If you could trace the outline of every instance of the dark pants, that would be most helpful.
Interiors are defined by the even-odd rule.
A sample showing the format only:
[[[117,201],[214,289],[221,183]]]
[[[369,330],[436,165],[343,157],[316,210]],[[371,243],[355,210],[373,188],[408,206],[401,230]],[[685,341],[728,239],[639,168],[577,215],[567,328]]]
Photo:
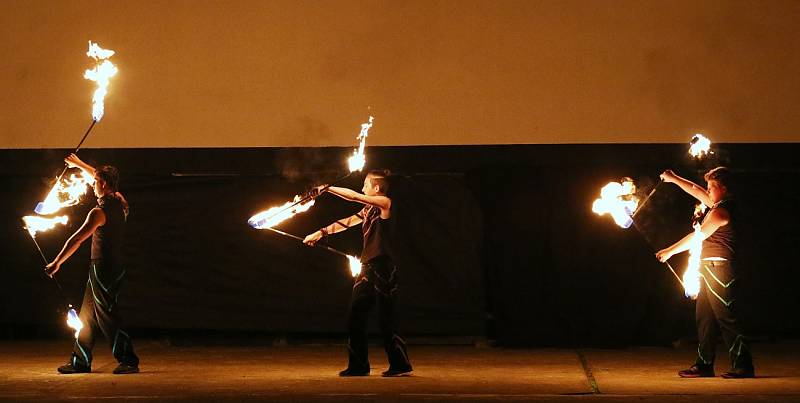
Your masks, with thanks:
[[[742,332],[736,313],[736,309],[739,303],[736,299],[736,291],[737,287],[734,266],[728,261],[702,261],[700,272],[701,276],[701,289],[696,300],[696,321],[699,339],[697,364],[708,366],[714,364],[717,340],[720,333],[728,349],[732,368],[752,369],[752,358],[748,342]]]
[[[79,316],[84,325],[74,345],[71,362],[74,367],[81,369],[91,369],[92,353],[97,329],[99,329],[110,343],[113,355],[119,363],[138,367],[139,360],[134,351],[130,337],[120,326],[121,321],[117,307],[117,300],[125,275],[124,269],[114,267],[99,260],[92,260],[89,271],[89,275]]]
[[[377,258],[364,265],[353,287],[347,324],[349,335],[348,345],[349,361],[348,368],[355,370],[369,370],[367,327],[368,315],[373,306],[377,303],[379,319],[379,326],[382,334],[384,346],[389,362],[389,368],[393,370],[411,370],[411,365],[407,354],[405,341],[397,334],[394,308],[397,290],[397,269],[389,258]]]

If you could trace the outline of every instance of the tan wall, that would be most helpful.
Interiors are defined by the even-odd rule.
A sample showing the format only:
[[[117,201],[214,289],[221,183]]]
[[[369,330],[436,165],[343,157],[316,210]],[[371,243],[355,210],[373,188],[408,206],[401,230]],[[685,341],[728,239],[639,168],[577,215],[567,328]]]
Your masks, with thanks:
[[[475,1],[470,0],[424,1],[7,1],[0,2],[0,135],[0,148],[74,147],[90,121],[90,99],[94,84],[81,78],[90,61],[84,54],[89,38],[119,53],[112,59],[120,69],[107,97],[106,114],[87,143],[87,147],[178,147],[341,146],[353,144],[360,124],[371,112],[376,119],[369,145],[682,142],[700,130],[717,142],[795,142],[800,140],[800,1],[637,1],[633,0]]]

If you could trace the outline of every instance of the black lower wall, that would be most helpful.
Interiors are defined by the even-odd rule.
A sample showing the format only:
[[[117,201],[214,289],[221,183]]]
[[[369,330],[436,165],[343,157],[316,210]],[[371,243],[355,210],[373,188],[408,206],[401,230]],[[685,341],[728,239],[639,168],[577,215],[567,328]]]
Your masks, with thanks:
[[[800,325],[794,319],[800,300],[793,287],[800,277],[794,266],[794,249],[798,244],[796,207],[800,201],[800,165],[794,157],[800,144],[722,144],[711,158],[699,163],[688,158],[684,145],[578,145],[374,147],[367,150],[368,168],[387,167],[398,173],[393,194],[397,205],[396,258],[401,268],[399,314],[401,329],[408,335],[484,335],[509,345],[609,345],[658,344],[693,335],[693,302],[684,298],[678,282],[653,257],[654,248],[661,248],[688,232],[692,201],[673,186],[663,185],[637,218],[642,231],[618,228],[609,218],[592,214],[591,205],[604,183],[631,175],[646,194],[666,167],[699,181],[701,171],[718,164],[729,165],[740,177],[742,298],[743,320],[752,334],[771,336],[797,335]],[[246,218],[261,209],[279,204],[312,185],[332,180],[341,174],[349,148],[273,148],[265,149],[143,149],[81,150],[84,160],[117,165],[122,173],[122,190],[132,205],[126,249],[128,276],[120,307],[130,328],[142,329],[332,334],[342,333],[351,282],[344,259],[275,234],[248,228]],[[41,272],[42,262],[20,221],[46,193],[68,150],[1,150],[0,155],[0,232],[5,290],[0,296],[0,325],[7,335],[20,334],[13,329],[59,325],[57,289]],[[325,194],[313,209],[278,227],[301,236],[356,211],[359,207]],[[64,266],[59,276],[72,303],[78,302],[85,279],[89,247],[85,247]],[[38,236],[46,255],[54,256],[67,237],[78,227],[94,201],[89,197],[83,204],[69,210],[70,225]],[[361,249],[358,229],[329,240],[331,245],[355,254]],[[352,175],[345,184],[359,190],[363,176]],[[685,260],[676,256],[672,266],[683,269]]]

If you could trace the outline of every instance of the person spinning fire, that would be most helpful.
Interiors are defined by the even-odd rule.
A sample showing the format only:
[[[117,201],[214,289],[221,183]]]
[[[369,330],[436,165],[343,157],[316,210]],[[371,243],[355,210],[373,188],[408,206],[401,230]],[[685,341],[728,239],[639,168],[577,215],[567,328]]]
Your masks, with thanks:
[[[100,330],[110,342],[113,356],[120,364],[113,370],[113,374],[127,374],[139,372],[139,359],[135,353],[130,336],[121,327],[121,320],[118,309],[118,298],[126,273],[123,267],[121,250],[129,207],[124,197],[118,192],[119,178],[118,171],[115,167],[106,165],[97,169],[79,159],[76,154],[71,154],[64,160],[68,166],[78,168],[94,178],[94,191],[98,205],[89,212],[84,223],[66,242],[59,254],[46,267],[47,274],[52,277],[66,260],[77,251],[83,241],[91,237],[91,260],[88,279],[79,316],[84,325],[75,342],[72,355],[68,363],[58,368],[59,373],[66,374],[91,372],[92,352],[96,330]]]
[[[669,183],[673,183],[708,207],[704,215],[700,219],[703,240],[700,271],[701,287],[696,302],[696,323],[698,334],[698,356],[694,365],[687,369],[678,372],[679,376],[689,378],[714,376],[714,366],[717,338],[721,330],[722,336],[729,349],[731,364],[731,370],[722,374],[722,378],[753,378],[755,374],[750,348],[747,339],[742,333],[736,311],[737,306],[736,257],[736,209],[733,199],[731,171],[724,167],[717,167],[706,173],[704,178],[707,182],[707,189],[677,175],[670,169],[661,174],[661,179]],[[671,256],[689,249],[693,234],[691,233],[674,244],[656,253],[657,260],[665,263]]]
[[[388,377],[409,375],[412,371],[405,342],[398,334],[394,312],[398,283],[398,271],[389,254],[390,241],[388,230],[392,216],[392,200],[387,194],[389,187],[389,172],[380,170],[370,172],[365,178],[362,190],[363,194],[346,188],[321,186],[316,188],[317,192],[326,191],[346,200],[364,204],[363,209],[359,213],[335,222],[305,237],[304,243],[313,245],[325,236],[343,231],[362,223],[363,247],[361,258],[363,265],[362,270],[355,280],[352,291],[347,323],[349,337],[347,346],[349,359],[347,368],[340,372],[339,376],[367,376],[371,372],[368,357],[367,321],[369,312],[377,302],[379,323],[383,338],[384,348],[388,357],[389,367],[381,376]]]

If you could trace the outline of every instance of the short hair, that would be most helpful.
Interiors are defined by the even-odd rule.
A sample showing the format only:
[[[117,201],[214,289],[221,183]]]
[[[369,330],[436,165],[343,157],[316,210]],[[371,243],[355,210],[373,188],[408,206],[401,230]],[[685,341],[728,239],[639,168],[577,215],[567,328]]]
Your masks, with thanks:
[[[389,178],[391,174],[389,170],[381,169],[379,170],[372,170],[368,172],[367,177],[371,178],[371,182],[374,186],[378,186],[381,192],[385,194],[388,193],[390,183]]]
[[[722,166],[709,170],[704,176],[704,178],[707,182],[713,180],[717,182],[721,185],[725,187],[727,191],[731,192],[733,190],[734,186],[733,174],[727,167]]]
[[[96,176],[104,181],[112,192],[117,192],[119,189],[119,173],[117,168],[113,166],[108,165],[104,165],[96,169]]]

